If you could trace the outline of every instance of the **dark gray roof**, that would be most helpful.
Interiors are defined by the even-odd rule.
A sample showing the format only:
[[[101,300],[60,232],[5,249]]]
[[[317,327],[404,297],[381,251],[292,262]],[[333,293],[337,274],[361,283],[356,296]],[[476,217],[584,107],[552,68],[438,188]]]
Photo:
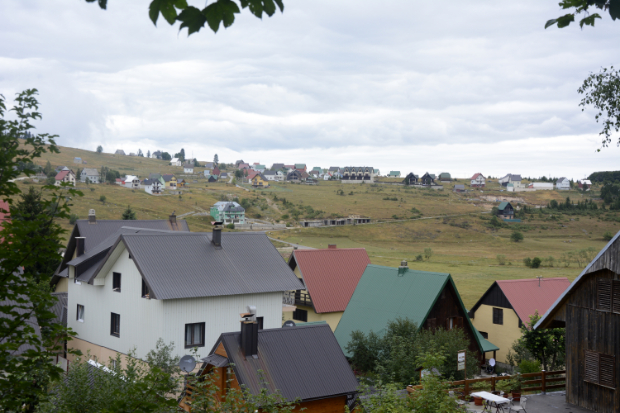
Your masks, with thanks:
[[[462,184],[458,184],[460,185],[455,185],[454,188],[456,191],[457,189],[464,190],[465,188],[466,187]]]
[[[557,182],[561,182],[565,180],[569,180],[565,177],[561,177],[559,178],[558,178]]]
[[[203,362],[210,365],[217,367],[224,367],[229,365],[229,362],[227,358],[219,355],[217,354],[212,354],[202,359]]]
[[[522,179],[521,175],[513,174],[510,175],[510,180],[513,181],[521,181]]]
[[[269,390],[273,393],[277,389],[286,400],[292,401],[298,398],[304,401],[327,398],[339,395],[353,394],[357,392],[358,383],[329,325],[319,325],[290,327],[262,330],[258,331],[258,358],[244,357],[240,345],[240,332],[222,334],[211,351],[212,355],[220,342],[223,344],[238,381],[254,394],[258,394],[263,387],[262,380],[267,381]]]
[[[152,185],[155,180],[147,179],[145,179],[142,181],[142,185]]]
[[[275,163],[273,164],[271,169],[281,169],[285,168],[285,164],[281,163]]]
[[[223,209],[223,212],[245,212],[245,210],[243,207],[239,206],[234,206],[236,205],[232,202],[231,202],[227,204],[226,204]]]
[[[171,174],[165,174],[161,176],[163,177],[165,182],[168,182],[175,176]]]
[[[330,167],[329,170],[329,172],[336,172],[341,168],[337,167]]]
[[[269,175],[269,176],[273,175],[277,175],[277,172],[275,171],[268,171],[270,170],[266,171],[263,173],[265,176]]]
[[[67,314],[68,296],[68,292],[60,292],[58,293],[52,293],[52,296],[56,297],[57,300],[50,310],[56,317],[54,321],[56,323],[61,324],[66,327],[67,325]]]
[[[222,233],[221,247],[216,247],[211,241],[212,233],[197,233],[141,231],[133,234],[121,234],[112,248],[107,253],[106,259],[120,242],[124,243],[148,287],[153,299],[171,299],[273,292],[302,289],[303,286],[264,233]],[[80,279],[90,282],[95,278],[103,262],[89,276],[88,281],[80,274]]]

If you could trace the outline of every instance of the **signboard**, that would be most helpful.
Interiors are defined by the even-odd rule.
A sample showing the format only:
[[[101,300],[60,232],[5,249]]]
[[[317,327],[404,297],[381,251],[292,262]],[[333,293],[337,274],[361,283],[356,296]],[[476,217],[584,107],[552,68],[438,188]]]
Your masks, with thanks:
[[[466,351],[462,350],[464,351],[459,351],[457,354],[457,370],[459,371],[464,370],[467,368],[465,367],[466,361]]]

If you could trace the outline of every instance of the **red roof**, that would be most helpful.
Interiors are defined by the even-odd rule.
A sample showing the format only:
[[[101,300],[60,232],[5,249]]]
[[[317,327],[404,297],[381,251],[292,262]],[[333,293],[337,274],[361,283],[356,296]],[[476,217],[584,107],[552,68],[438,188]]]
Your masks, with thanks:
[[[544,278],[540,280],[540,287],[538,279],[504,280],[496,281],[504,294],[523,323],[529,322],[529,316],[534,314],[537,309],[540,316],[546,313],[556,300],[571,284],[567,277],[559,277],[557,278]]]
[[[295,250],[293,256],[300,270],[303,280],[310,295],[316,312],[321,313],[336,312],[345,310],[361,277],[370,261],[365,248],[346,249],[329,248],[317,250]]]
[[[478,176],[482,176],[482,174],[480,173],[475,173],[471,179],[471,180],[475,180]]]
[[[254,178],[254,177],[260,173],[259,171],[253,170],[249,169],[251,170],[248,170],[247,179],[250,180]]]
[[[56,175],[55,180],[59,181],[64,179],[66,176],[71,171],[67,170],[62,170]]]

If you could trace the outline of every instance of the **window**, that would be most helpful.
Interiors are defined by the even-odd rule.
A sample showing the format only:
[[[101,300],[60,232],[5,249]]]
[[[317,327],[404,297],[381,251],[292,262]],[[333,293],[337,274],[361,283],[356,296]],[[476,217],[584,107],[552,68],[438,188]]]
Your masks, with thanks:
[[[205,322],[201,323],[185,324],[185,348],[200,347],[204,346],[205,330]]]
[[[259,331],[260,330],[263,330],[264,317],[256,317],[257,322]]]
[[[118,292],[122,291],[121,290],[121,273],[118,273],[114,272],[113,275],[113,283],[112,288],[113,286],[113,291]]]
[[[493,324],[498,324],[503,325],[503,309],[499,308],[493,308]]]
[[[615,388],[615,356],[603,354],[595,351],[585,350],[585,375],[584,380],[591,383],[611,388]]]
[[[450,330],[456,328],[463,328],[463,318],[461,317],[450,317],[446,319],[446,330]]]
[[[112,359],[110,363],[110,367],[113,369],[116,369],[117,365],[117,363],[116,359]]]
[[[144,298],[150,298],[150,292],[148,286],[144,280],[143,278],[142,281],[142,290],[141,297]]]
[[[79,304],[77,304],[76,320],[79,321],[83,322],[84,320],[84,306]]]
[[[479,331],[479,332],[484,339],[488,339],[488,333],[486,332]]]
[[[597,284],[597,309],[604,311],[608,311],[616,313],[620,313],[620,281],[608,279],[598,279]]]
[[[120,315],[115,313],[111,313],[111,319],[110,334],[113,336],[120,337]]]
[[[307,322],[308,316],[307,318],[308,313],[307,310],[296,309],[293,313],[293,319],[296,320],[304,322]]]

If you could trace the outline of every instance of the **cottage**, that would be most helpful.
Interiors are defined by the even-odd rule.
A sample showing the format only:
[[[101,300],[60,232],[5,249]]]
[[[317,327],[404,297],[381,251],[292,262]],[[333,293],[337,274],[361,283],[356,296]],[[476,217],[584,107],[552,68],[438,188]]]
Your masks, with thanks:
[[[164,180],[165,184],[165,188],[170,190],[170,189],[174,190],[177,189],[177,179],[174,175],[170,174],[164,174],[162,176]]]
[[[80,177],[80,181],[82,182],[86,182],[87,178],[89,183],[94,184],[99,184],[100,182],[100,175],[99,171],[95,168],[84,168],[81,172]]]
[[[271,168],[271,171],[276,171],[285,170],[285,165],[282,163],[274,163]]]
[[[252,167],[252,169],[256,171],[263,173],[266,169],[265,165],[259,164],[254,164]]]
[[[199,375],[216,374],[219,378],[214,397],[216,403],[225,398],[228,386],[235,388],[246,387],[251,394],[260,395],[265,385],[268,393],[273,394],[277,392],[287,402],[298,400],[299,404],[294,411],[301,410],[306,413],[343,413],[346,407],[353,409],[358,383],[352,370],[332,332],[327,325],[297,326],[267,329],[262,328],[263,321],[248,311],[236,332],[221,334],[200,368]],[[184,411],[191,412],[191,392],[187,391],[182,395],[179,405]],[[255,311],[254,307],[249,307],[250,311]]]
[[[229,178],[229,174],[226,172],[221,172],[219,176],[221,178],[219,179],[224,179],[228,180]]]
[[[380,170],[377,168],[373,168],[373,172],[374,176],[380,176]]]
[[[427,172],[419,179],[419,183],[424,186],[432,186],[436,185],[435,181],[435,177],[434,174],[430,174]]]
[[[439,174],[439,178],[440,182],[447,183],[453,182],[450,174],[451,173],[443,172]]]
[[[590,191],[592,185],[590,180],[578,180],[577,183],[578,188],[584,191]]]
[[[267,179],[263,174],[259,172],[251,179],[252,186],[255,188],[265,188],[269,187],[269,183]]]
[[[189,174],[193,174],[194,172],[194,165],[192,164],[186,164],[182,167],[184,168],[184,173]]]
[[[235,163],[235,167],[239,168],[239,165],[246,163],[242,160],[237,160]]]
[[[296,182],[300,182],[302,178],[302,175],[300,171],[296,170],[291,170],[287,175],[286,179],[287,181]]]
[[[405,185],[414,185],[418,183],[418,176],[411,172],[404,178],[403,183]]]
[[[123,155],[124,157],[125,153],[124,150],[120,149],[118,149],[115,151],[115,155]]]
[[[520,186],[522,180],[521,175],[511,174],[510,173],[505,176],[499,179],[498,178],[498,182],[501,186],[506,187],[511,183],[515,186]]]
[[[294,169],[301,171],[307,172],[307,168],[306,164],[300,163],[298,163],[294,165]]]
[[[566,365],[566,402],[601,413],[620,412],[620,391],[618,391],[618,379],[620,375],[620,363],[617,358],[620,353],[620,283],[620,231],[612,239],[586,267],[545,313],[536,325],[534,329],[565,327]]]
[[[219,176],[221,173],[220,169],[216,166],[215,166],[212,171],[212,174],[215,175]]]
[[[463,184],[458,184],[454,186],[453,191],[454,192],[461,193],[466,192],[465,187]]]
[[[503,219],[514,219],[514,209],[510,203],[508,202],[501,202],[498,207],[497,216]]]
[[[400,171],[390,171],[388,175],[388,177],[400,177]]]
[[[335,336],[343,351],[349,342],[352,332],[358,330],[367,334],[372,331],[382,335],[389,322],[399,317],[410,319],[423,329],[434,330],[440,327],[449,330],[456,328],[463,329],[470,343],[468,350],[480,354],[500,349],[481,337],[472,325],[453,280],[450,274],[427,272],[409,269],[405,260],[398,268],[380,266],[369,264],[358,283],[335,331]]]
[[[508,363],[506,357],[514,342],[521,337],[521,326],[529,324],[530,316],[534,315],[537,310],[539,314],[544,314],[555,301],[566,289],[571,284],[567,277],[558,277],[558,278],[503,280],[494,282],[471,309],[469,315],[473,325],[485,338],[498,345],[501,349],[494,356],[497,362]]]
[[[302,281],[305,288],[290,292],[288,304],[297,306],[293,313],[287,313],[288,318],[297,322],[307,322],[324,321],[328,323],[332,330],[335,330],[367,265],[370,264],[370,260],[364,248],[339,249],[334,245],[330,245],[328,249],[300,250],[294,250],[289,260],[289,266]]]
[[[156,151],[151,154],[151,158],[154,159],[162,159],[162,152],[158,150],[159,151]]]
[[[282,181],[284,177],[284,176],[281,170],[275,171],[271,170],[273,171],[264,171],[263,176],[269,181]]]
[[[142,185],[144,188],[146,193],[148,193],[152,195],[160,195],[162,192],[162,186],[161,182],[157,179],[146,179],[142,181]]]
[[[218,181],[219,177],[216,175],[210,175],[208,179],[208,182],[213,183]]]
[[[162,191],[166,186],[166,182],[161,174],[157,173],[150,173],[148,179],[151,180],[156,180],[160,182],[160,186]]]
[[[65,167],[64,168],[64,169],[59,172],[55,177],[55,185],[59,186],[64,183],[68,183],[73,186],[77,185],[76,184],[76,177],[73,171]]]
[[[173,158],[171,161],[171,165],[174,166],[182,166],[184,162],[184,161],[179,158]]]
[[[486,182],[486,178],[480,173],[475,173],[471,178],[470,183],[470,187],[475,188],[485,188]]]
[[[68,324],[78,336],[67,344],[70,348],[103,360],[119,355],[123,357],[135,349],[135,357],[143,359],[149,350],[154,349],[159,338],[178,343],[171,356],[183,356],[188,348],[213,346],[221,334],[238,328],[240,315],[249,304],[257,306],[264,328],[279,328],[282,324],[283,292],[301,288],[301,283],[283,260],[264,233],[222,233],[221,227],[215,226],[212,233],[193,233],[146,230],[129,227],[121,228],[90,252],[85,252],[68,262],[69,283]]]
[[[214,169],[216,165],[215,166],[214,162],[206,162],[204,166],[207,169],[212,170]]]
[[[210,214],[216,222],[221,222],[225,225],[230,224],[245,224],[245,209],[241,205],[236,202],[228,201],[219,201],[212,206],[210,210]]]
[[[355,182],[359,183],[364,182],[370,183],[374,182],[374,168],[370,167],[343,167],[341,182]]]
[[[140,185],[140,180],[137,176],[131,175],[127,175],[124,179],[124,186],[130,189],[138,189]]]
[[[562,177],[558,179],[556,183],[556,189],[559,190],[570,190],[571,186],[570,185],[570,181],[569,179],[565,177]]]

